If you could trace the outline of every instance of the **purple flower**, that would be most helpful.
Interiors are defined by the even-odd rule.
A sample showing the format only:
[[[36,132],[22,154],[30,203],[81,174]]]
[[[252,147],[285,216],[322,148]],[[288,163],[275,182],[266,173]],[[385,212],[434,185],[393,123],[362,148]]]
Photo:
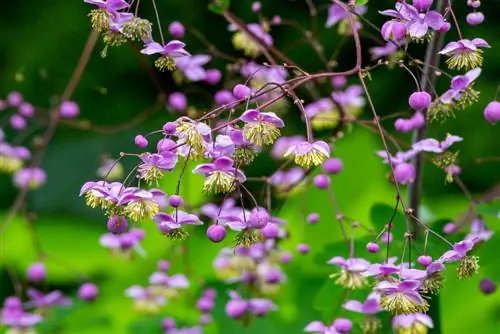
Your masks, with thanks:
[[[330,147],[326,142],[322,141],[318,141],[311,143],[304,141],[292,146],[285,152],[284,156],[286,157],[294,153],[294,159],[295,163],[302,167],[309,168],[315,166],[321,165],[330,155]]]
[[[154,293],[156,292],[150,287],[145,288],[138,285],[133,285],[125,290],[125,295],[130,298],[134,300],[136,308],[140,310],[148,312],[155,313],[159,311],[160,307],[166,304],[167,300],[166,296],[163,294]]]
[[[170,57],[174,59],[182,57],[191,56],[188,52],[184,50],[185,43],[177,40],[172,40],[166,44],[162,46],[162,45],[156,42],[151,42],[145,45],[145,46],[140,52],[143,54],[150,55],[155,54],[159,54],[163,56]]]
[[[282,137],[278,138],[274,144],[271,152],[271,156],[275,159],[282,159],[287,150],[291,147],[299,143],[304,141],[304,137],[300,136],[293,136],[289,137]]]
[[[468,252],[474,247],[474,243],[472,241],[468,240],[463,240],[453,245],[453,249],[445,252],[438,260],[438,262],[444,263],[455,262],[460,260],[467,255]]]
[[[481,48],[490,48],[489,44],[484,39],[478,38],[471,40],[463,39],[455,42],[455,41],[449,43],[438,53],[448,56],[447,62],[449,69],[460,69],[464,68],[469,69],[473,69],[481,66],[483,61],[482,52]]]
[[[6,326],[11,327],[13,333],[23,333],[38,323],[42,321],[42,317],[38,314],[32,314],[28,313],[23,310],[21,300],[17,297],[7,297],[4,302],[1,310],[0,311],[0,324]]]
[[[173,289],[187,289],[190,285],[189,281],[185,275],[181,274],[177,274],[170,276],[163,272],[155,272],[150,275],[149,280],[149,284],[157,286],[161,286]]]
[[[207,75],[206,71],[202,66],[208,63],[211,59],[211,55],[194,55],[192,56],[177,58],[175,62],[176,62],[177,69],[184,73],[185,77],[189,80],[193,82],[201,81],[205,79]]]
[[[177,156],[174,152],[168,151],[164,151],[163,154],[157,154],[145,153],[141,155],[142,163],[139,165],[138,170],[139,178],[146,180],[150,185],[154,182],[163,177],[163,172],[169,170],[173,170],[178,160]]]
[[[260,146],[272,144],[280,135],[280,132],[278,128],[282,128],[284,125],[283,121],[273,112],[262,112],[257,109],[248,109],[240,116],[240,120],[246,123],[243,129],[243,131],[245,138],[254,144]]]
[[[274,186],[281,192],[286,192],[297,186],[300,182],[304,180],[305,173],[303,169],[299,167],[294,167],[288,170],[278,170],[271,176],[270,183]]]
[[[331,94],[332,99],[343,107],[345,112],[350,115],[356,117],[361,113],[362,108],[365,104],[365,100],[363,96],[363,88],[359,85],[351,85],[344,90],[346,91],[336,91]]]
[[[470,233],[466,236],[464,240],[468,240],[474,242],[472,243],[476,244],[482,241],[486,241],[490,239],[494,232],[491,230],[487,229],[485,223],[482,219],[478,218],[477,218],[472,221],[471,225],[471,229]]]
[[[140,243],[144,238],[144,231],[140,229],[132,229],[128,232],[117,235],[112,233],[106,233],[102,235],[99,241],[100,245],[106,248],[110,249],[114,252],[118,252],[123,251],[127,253],[133,248],[139,255],[143,256],[145,255],[144,250],[140,247]]]
[[[416,152],[423,152],[442,153],[450,147],[453,143],[459,142],[463,140],[463,138],[448,133],[444,141],[439,142],[438,140],[430,138],[419,141],[412,145],[412,149]]]
[[[18,188],[23,189],[28,188],[33,190],[41,187],[46,181],[46,174],[44,170],[38,167],[29,167],[20,170],[15,174],[13,179],[14,183]]]
[[[249,305],[248,303],[249,311],[252,313],[256,316],[264,316],[271,311],[273,311],[278,310],[276,306],[271,300],[262,298],[254,298],[249,300]]]
[[[349,311],[361,313],[367,315],[373,315],[381,311],[380,304],[380,297],[378,293],[371,293],[363,303],[356,300],[349,300],[343,304],[343,308]]]
[[[170,215],[165,213],[159,213],[152,218],[157,222],[160,230],[164,233],[169,233],[173,230],[178,229],[182,227],[182,225],[201,225],[203,224],[197,215],[193,214],[189,214],[183,211],[176,209],[174,213]]]
[[[415,331],[419,330],[422,331],[421,327],[422,325],[428,328],[433,328],[433,322],[431,318],[427,315],[422,313],[415,313],[411,314],[403,314],[396,316],[392,319],[392,327],[397,331],[403,329],[405,331],[415,327]]]
[[[235,200],[231,198],[228,198],[223,201],[221,206],[220,207],[215,204],[211,203],[208,203],[204,205],[200,208],[201,213],[215,221],[216,220],[218,219],[219,215],[225,214],[239,210],[235,205]]]
[[[192,172],[205,175],[204,191],[209,192],[222,192],[227,193],[234,190],[236,181],[241,183],[245,181],[246,177],[242,171],[233,166],[234,164],[233,160],[227,157],[222,157],[215,159],[213,163],[209,163],[198,165]]]
[[[347,20],[349,15],[342,6],[335,4],[331,4],[328,9],[328,15],[327,20],[325,26],[328,28],[333,26],[344,20]],[[366,6],[355,6],[354,9],[355,13],[359,15],[363,15],[367,10]],[[357,23],[356,29],[361,28],[361,24]]]
[[[373,47],[368,50],[371,55],[371,60],[376,60],[382,58],[391,56],[395,54],[399,50],[399,46],[400,44],[404,44],[404,41],[402,41],[397,44],[393,42],[388,42],[384,45],[379,47]]]
[[[409,314],[417,312],[425,312],[429,308],[427,303],[418,292],[421,283],[417,280],[405,280],[400,282],[388,281],[382,281],[376,284],[374,290],[378,292],[382,295],[381,300],[381,307],[394,314]]]
[[[130,6],[126,1],[122,0],[84,0],[84,3],[92,4],[95,5],[101,9],[104,9],[112,13],[122,9],[128,8]]]
[[[331,264],[341,267],[341,272],[337,274],[333,274],[329,277],[338,277],[336,283],[346,288],[353,289],[358,289],[364,287],[367,283],[365,278],[363,274],[369,268],[370,264],[367,260],[360,258],[348,258],[346,259],[340,256],[335,256],[326,263]]]
[[[335,329],[333,325],[329,326],[326,325],[320,321],[315,320],[317,321],[313,321],[310,323],[304,328],[304,332],[311,332],[323,334],[339,334]]]
[[[458,102],[462,102],[462,97],[468,98],[468,96],[464,94],[467,90],[471,89],[471,86],[481,73],[481,68],[476,68],[467,72],[465,75],[461,75],[453,77],[451,83],[451,88],[444,93],[440,98],[440,102],[447,104],[453,103],[454,101]]]
[[[206,153],[208,157],[215,159],[225,156],[232,156],[235,151],[235,143],[230,136],[226,135],[217,135],[215,142],[208,145]],[[236,131],[231,131],[232,133]]]
[[[69,306],[73,303],[69,298],[64,296],[61,291],[57,290],[45,294],[33,288],[29,288],[26,293],[31,300],[26,304],[30,307],[39,308],[46,308],[58,305],[59,306]]]
[[[149,190],[138,190],[134,192],[123,193],[119,197],[117,205],[121,205],[126,204],[124,210],[128,218],[129,218],[135,221],[140,221],[153,218],[158,212],[160,208],[160,205],[166,201],[166,196],[164,192],[158,189],[151,189]]]

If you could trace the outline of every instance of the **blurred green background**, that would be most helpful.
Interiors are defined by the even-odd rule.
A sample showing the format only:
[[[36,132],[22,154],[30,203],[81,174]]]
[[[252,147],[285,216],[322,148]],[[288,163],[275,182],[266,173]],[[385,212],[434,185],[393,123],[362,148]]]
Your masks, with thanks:
[[[188,324],[196,322],[193,304],[202,283],[219,288],[219,297],[214,315],[216,322],[209,330],[215,333],[300,333],[305,325],[313,319],[331,320],[342,291],[326,278],[332,269],[323,263],[334,254],[347,255],[346,250],[338,246],[339,232],[328,199],[317,189],[287,200],[275,200],[275,213],[289,221],[291,236],[284,246],[294,252],[297,242],[308,242],[313,251],[307,256],[295,255],[295,260],[286,268],[289,278],[276,302],[281,310],[244,328],[224,315],[227,286],[216,280],[211,261],[222,246],[209,243],[204,236],[204,228],[198,229],[188,241],[189,254],[183,255],[158,233],[152,224],[143,225],[148,232],[143,244],[149,256],[131,261],[113,258],[98,243],[99,236],[105,231],[105,217],[97,210],[90,210],[77,195],[80,187],[85,181],[94,179],[102,155],[117,156],[120,151],[139,152],[133,145],[133,136],[156,129],[174,117],[163,107],[139,124],[130,123],[135,116],[154,105],[158,97],[178,90],[187,92],[190,104],[207,110],[212,104],[206,97],[216,91],[214,87],[190,85],[176,88],[170,74],[154,74],[154,81],[148,71],[151,60],[136,53],[140,45],[109,49],[106,59],[98,55],[103,46],[100,41],[72,98],[80,104],[82,118],[111,131],[85,131],[62,125],[58,129],[42,163],[49,176],[47,186],[30,194],[27,203],[27,211],[36,213],[35,233],[43,248],[49,255],[46,261],[49,272],[48,288],[58,288],[73,295],[80,283],[89,279],[99,285],[101,297],[91,305],[78,303],[70,309],[62,309],[50,315],[39,331],[45,333],[159,333],[159,318],[173,315]],[[31,1],[3,2],[0,14],[0,98],[14,90],[20,91],[28,102],[49,109],[53,98],[61,94],[71,75],[90,30],[87,14],[91,8],[82,1]],[[481,8],[487,19],[480,27],[467,27],[465,23],[466,1],[455,1],[456,12],[466,38],[483,37],[493,48],[485,51],[484,68],[476,87],[481,91],[481,101],[444,125],[431,125],[429,135],[442,139],[448,131],[466,138],[459,145],[463,181],[474,194],[479,195],[500,182],[499,162],[476,164],[476,158],[500,155],[498,126],[493,128],[482,117],[482,109],[493,97],[500,80],[500,60],[498,55],[500,23],[494,15],[500,11],[500,1],[484,0]],[[356,127],[335,147],[334,154],[344,161],[345,171],[332,181],[342,212],[368,225],[380,226],[389,218],[372,209],[376,203],[394,204],[394,190],[386,180],[387,169],[373,153],[381,148],[380,139],[372,132]],[[453,270],[448,270],[447,284],[440,296],[442,333],[500,333],[500,293],[485,297],[479,290],[478,283],[485,276],[500,280],[499,239],[496,234],[480,251],[482,266],[479,274],[467,281],[458,281]],[[123,291],[132,284],[145,284],[159,258],[172,260],[173,272],[184,271],[187,259],[193,272],[192,288],[184,302],[172,302],[159,317],[149,317],[136,313]],[[158,0],[158,6],[164,31],[170,21],[177,20],[200,31],[221,51],[240,56],[232,49],[225,19],[208,11],[204,0]],[[14,292],[5,268],[6,264],[22,278],[28,265],[37,260],[32,237],[22,217],[18,217],[8,227],[1,239],[5,251],[0,260],[0,301]],[[451,220],[467,209],[467,199],[456,185],[444,185],[444,174],[430,163],[425,166],[424,203],[428,221]],[[373,72],[369,87],[380,115],[406,111],[406,98],[414,88],[410,77],[404,71],[380,69]],[[320,61],[292,27],[278,27],[271,30],[276,45],[309,72],[320,71]],[[305,1],[263,0],[263,12],[269,17],[276,14],[309,27],[310,19]],[[323,29],[328,1],[315,1],[319,9],[320,38],[329,55],[341,40],[335,29]],[[199,194],[201,177],[187,175],[182,194],[194,207],[206,199]],[[8,176],[0,175],[0,215],[2,220],[16,193]],[[277,165],[263,154],[247,171],[248,175],[270,175]],[[252,1],[236,0],[230,9],[249,23],[258,19],[249,9]],[[371,0],[367,17],[379,25],[384,21],[377,11],[390,7],[395,1]],[[340,68],[348,68],[355,62],[352,44],[349,40],[339,56]],[[297,112],[288,112],[286,136],[302,130]],[[320,212],[322,219],[319,225],[304,227],[302,210]],[[189,32],[185,39],[191,53],[207,52],[206,48]],[[142,0],[140,14],[153,20],[151,1]],[[164,180],[162,186],[172,191],[178,176],[175,172]],[[488,215],[487,220],[491,229],[500,231],[498,219]],[[446,89],[449,83],[443,76],[438,83],[439,91]],[[375,44],[369,36],[364,36],[364,50]],[[211,64],[222,69],[226,63],[216,58]],[[416,56],[423,56],[423,47],[414,49]],[[450,32],[447,38],[456,38],[456,32]],[[0,115],[2,127],[7,120]],[[410,135],[401,137],[408,142]],[[385,124],[392,129],[391,120]]]

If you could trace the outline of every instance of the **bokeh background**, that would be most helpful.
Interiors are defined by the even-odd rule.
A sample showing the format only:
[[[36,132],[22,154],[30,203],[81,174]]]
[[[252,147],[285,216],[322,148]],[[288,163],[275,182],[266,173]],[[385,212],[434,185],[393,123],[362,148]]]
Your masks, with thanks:
[[[46,252],[49,277],[46,289],[58,288],[73,296],[79,284],[88,279],[97,283],[101,292],[100,298],[90,305],[77,302],[71,309],[61,309],[50,315],[40,329],[40,333],[158,333],[160,318],[167,315],[183,319],[187,325],[198,317],[193,304],[202,283],[219,289],[219,297],[214,315],[216,322],[209,330],[215,333],[299,333],[310,320],[332,318],[342,291],[326,278],[332,271],[324,263],[327,258],[347,251],[338,247],[339,233],[328,199],[320,191],[314,190],[287,200],[275,199],[275,213],[289,221],[291,236],[284,246],[294,252],[297,242],[308,242],[313,250],[306,256],[295,255],[295,260],[287,267],[288,281],[276,302],[280,307],[279,312],[255,321],[245,328],[223,315],[227,286],[216,279],[211,260],[222,246],[209,243],[204,236],[204,228],[198,229],[185,246],[190,251],[183,253],[155,231],[152,223],[143,225],[148,232],[144,244],[147,258],[136,257],[133,261],[111,257],[98,243],[99,236],[105,232],[105,217],[96,210],[90,210],[78,196],[80,186],[87,180],[93,180],[102,155],[117,156],[120,151],[138,152],[133,143],[133,136],[160,128],[163,123],[175,118],[160,101],[169,93],[180,90],[187,93],[191,105],[205,109],[211,106],[210,97],[217,88],[201,85],[176,86],[170,75],[151,72],[151,60],[138,54],[139,44],[109,50],[106,59],[98,55],[104,45],[100,41],[72,98],[79,103],[81,110],[80,120],[94,124],[91,130],[82,130],[68,124],[59,127],[42,164],[48,175],[46,187],[29,194],[26,208],[33,214],[36,238]],[[4,2],[0,14],[0,97],[5,97],[8,92],[18,90],[34,105],[49,108],[68,82],[90,30],[87,14],[91,8],[82,1],[40,1]],[[499,156],[499,129],[488,124],[482,117],[482,109],[493,98],[500,80],[499,39],[500,23],[495,16],[500,10],[500,1],[484,0],[481,8],[487,19],[480,27],[467,27],[464,19],[467,12],[465,1],[455,1],[456,12],[466,38],[483,37],[493,46],[485,52],[484,69],[476,85],[482,97],[479,102],[444,125],[431,125],[429,133],[442,139],[448,131],[466,139],[459,144],[462,180],[474,194],[480,195],[500,182],[499,162],[477,164],[477,158]],[[336,147],[334,153],[344,161],[345,171],[334,178],[333,184],[342,211],[367,225],[381,226],[387,219],[387,207],[394,205],[394,191],[386,178],[388,170],[373,153],[381,147],[380,140],[372,131],[355,127]],[[479,290],[479,280],[486,277],[500,279],[499,240],[497,236],[481,249],[482,270],[468,281],[458,281],[452,269],[448,271],[447,284],[440,295],[439,304],[441,333],[500,333],[500,293],[485,297]],[[134,311],[131,301],[125,297],[124,290],[132,284],[145,284],[159,258],[169,259],[173,264],[173,272],[190,270],[193,287],[184,301],[173,302],[159,316],[144,316]],[[232,47],[225,19],[208,11],[204,0],[158,0],[158,6],[164,30],[171,21],[180,20],[189,28],[194,27],[219,49],[229,54],[240,56]],[[37,260],[33,236],[28,230],[23,217],[19,215],[6,229],[0,241],[4,250],[0,260],[0,301],[14,292],[6,265],[22,279],[29,264]],[[456,185],[445,185],[443,173],[428,162],[425,167],[424,196],[424,218],[428,221],[450,221],[467,209],[467,199]],[[410,77],[404,71],[380,69],[373,72],[369,87],[380,115],[406,111],[406,98],[414,88]],[[320,63],[313,52],[292,27],[275,27],[272,32],[276,45],[309,72],[320,71]],[[269,17],[277,13],[306,27],[311,25],[306,4],[300,0],[262,0],[263,12]],[[323,29],[328,1],[315,1],[319,10],[318,24],[320,38],[329,55],[341,41],[335,28]],[[207,200],[199,191],[202,179],[187,173],[182,195],[195,206]],[[16,194],[9,176],[0,175],[0,217],[4,217]],[[270,175],[278,164],[263,154],[246,171],[248,175]],[[367,17],[380,26],[384,19],[376,11],[391,7],[394,1],[371,0]],[[231,10],[250,23],[258,18],[249,9],[252,1],[238,0],[231,4]],[[296,110],[291,109],[286,118],[289,128],[283,132],[287,135],[304,131]],[[348,40],[339,58],[340,68],[348,68],[355,61],[352,43]],[[319,225],[304,227],[303,210],[320,212],[322,219]],[[191,53],[207,52],[206,47],[194,36],[188,33],[185,40]],[[162,181],[162,187],[171,192],[179,174],[175,172]],[[142,0],[141,15],[154,20],[151,2]],[[500,222],[493,216],[487,216],[487,221],[492,229],[500,232]],[[370,35],[364,35],[364,50],[376,44]],[[438,79],[438,91],[443,91],[450,83],[443,77]],[[225,62],[216,59],[210,64],[223,69]],[[228,87],[235,83],[236,77],[226,77]],[[416,56],[423,56],[422,47],[414,50]],[[8,120],[0,114],[2,127]],[[447,38],[456,38],[456,32],[450,32]],[[384,124],[392,129],[392,121]],[[362,117],[369,118],[368,109]],[[409,142],[410,136],[400,136]]]

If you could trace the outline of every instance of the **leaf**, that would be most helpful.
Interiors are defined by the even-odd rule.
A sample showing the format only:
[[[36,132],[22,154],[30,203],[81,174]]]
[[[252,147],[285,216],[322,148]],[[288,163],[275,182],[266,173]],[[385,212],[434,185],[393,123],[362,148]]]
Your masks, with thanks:
[[[369,1],[370,0],[355,0],[355,5],[360,6],[366,5]]]
[[[214,0],[214,2],[208,5],[208,9],[213,12],[217,14],[222,15],[225,10],[229,8],[230,2],[230,0]]]
[[[499,217],[500,213],[500,201],[494,201],[496,202],[478,204],[476,207],[476,211],[481,215],[486,216]]]

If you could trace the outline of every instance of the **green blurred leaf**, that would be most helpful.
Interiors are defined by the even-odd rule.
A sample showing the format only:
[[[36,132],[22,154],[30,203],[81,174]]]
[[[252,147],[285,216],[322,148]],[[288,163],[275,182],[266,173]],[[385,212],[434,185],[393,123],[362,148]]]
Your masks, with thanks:
[[[229,8],[230,2],[230,0],[214,0],[213,3],[209,4],[208,7],[209,10],[217,14],[223,14],[224,11]]]
[[[493,201],[495,202],[485,203],[481,203],[477,205],[476,204],[476,209],[477,213],[483,216],[487,216],[498,217],[500,214],[500,201]]]
[[[365,5],[370,1],[368,0],[355,0],[355,5],[360,6]]]

